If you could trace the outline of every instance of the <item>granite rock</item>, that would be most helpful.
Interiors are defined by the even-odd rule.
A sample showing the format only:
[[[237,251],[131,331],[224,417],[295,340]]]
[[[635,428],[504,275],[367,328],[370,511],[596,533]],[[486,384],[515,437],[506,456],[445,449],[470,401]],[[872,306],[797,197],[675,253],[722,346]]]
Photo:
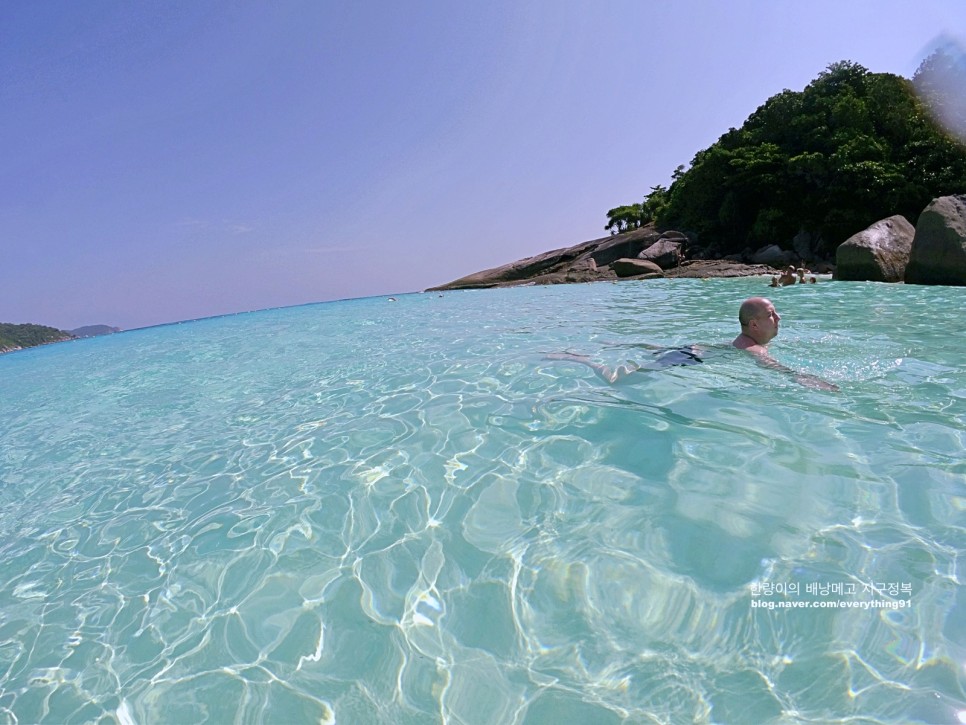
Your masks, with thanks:
[[[902,215],[896,215],[877,222],[850,237],[836,249],[836,279],[846,281],[902,282],[910,255],[915,229]]]
[[[905,269],[905,283],[928,284],[966,286],[966,194],[935,198],[921,214],[916,225],[908,263]]]

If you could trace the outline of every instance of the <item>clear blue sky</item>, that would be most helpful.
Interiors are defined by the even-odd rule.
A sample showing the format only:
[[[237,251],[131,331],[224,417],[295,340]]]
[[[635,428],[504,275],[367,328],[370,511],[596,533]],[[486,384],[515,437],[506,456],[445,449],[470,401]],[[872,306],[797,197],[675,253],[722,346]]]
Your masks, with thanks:
[[[706,0],[413,2],[392,0],[283,0],[279,2],[7,0],[0,8],[0,321],[42,323],[65,329],[98,323],[130,328],[226,313],[342,298],[415,291],[540,252],[603,236],[608,208],[641,199],[653,185],[670,183],[671,173],[785,87],[799,91],[830,63],[845,60],[910,77],[939,36],[961,34],[966,26],[964,0],[808,0]]]

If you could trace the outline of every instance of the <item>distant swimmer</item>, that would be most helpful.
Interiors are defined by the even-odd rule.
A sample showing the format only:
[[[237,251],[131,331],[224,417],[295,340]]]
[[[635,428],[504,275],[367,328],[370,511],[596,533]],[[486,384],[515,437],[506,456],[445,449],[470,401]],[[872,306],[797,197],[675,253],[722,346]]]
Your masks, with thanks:
[[[792,285],[797,283],[796,271],[794,266],[790,265],[783,270],[781,275],[779,278],[779,285],[782,286]]]
[[[767,367],[793,375],[800,384],[817,389],[832,391],[839,391],[838,387],[834,384],[812,375],[795,371],[783,365],[770,356],[767,349],[768,343],[777,336],[781,317],[770,300],[760,297],[754,297],[744,300],[739,309],[739,321],[741,332],[732,343],[733,347],[753,354],[759,363]]]

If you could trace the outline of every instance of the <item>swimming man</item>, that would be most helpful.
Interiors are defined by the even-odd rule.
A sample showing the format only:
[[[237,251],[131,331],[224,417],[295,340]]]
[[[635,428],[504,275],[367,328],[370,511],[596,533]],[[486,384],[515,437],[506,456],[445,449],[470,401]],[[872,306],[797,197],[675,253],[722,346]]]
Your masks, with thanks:
[[[735,348],[746,351],[754,355],[759,363],[767,367],[793,375],[797,382],[805,386],[828,391],[839,391],[837,386],[810,374],[794,371],[778,362],[768,354],[767,345],[778,334],[781,317],[770,300],[760,297],[753,297],[745,300],[739,308],[739,321],[741,332],[732,343]]]
[[[768,354],[767,345],[778,333],[780,317],[770,300],[760,297],[752,297],[743,302],[739,310],[739,321],[741,332],[732,343],[733,347],[753,354],[759,363],[769,368],[793,375],[798,383],[815,389],[838,391],[838,386],[806,373],[797,372],[779,363]],[[592,361],[587,356],[570,353],[553,353],[546,355],[546,359],[574,361],[589,366],[601,377],[609,383],[614,383],[634,372],[701,363],[706,352],[704,348],[694,345],[671,349],[645,344],[647,348],[653,349],[657,357],[650,363],[640,364],[629,362],[614,369]]]

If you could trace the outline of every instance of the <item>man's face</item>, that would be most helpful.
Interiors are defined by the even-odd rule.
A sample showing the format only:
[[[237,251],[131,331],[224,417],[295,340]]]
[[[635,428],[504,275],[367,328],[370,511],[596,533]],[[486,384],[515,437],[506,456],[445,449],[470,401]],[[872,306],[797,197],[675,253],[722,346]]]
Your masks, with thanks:
[[[762,313],[755,319],[755,323],[760,334],[764,342],[772,339],[778,334],[779,324],[781,318],[775,309],[773,303],[769,302],[763,307]]]

